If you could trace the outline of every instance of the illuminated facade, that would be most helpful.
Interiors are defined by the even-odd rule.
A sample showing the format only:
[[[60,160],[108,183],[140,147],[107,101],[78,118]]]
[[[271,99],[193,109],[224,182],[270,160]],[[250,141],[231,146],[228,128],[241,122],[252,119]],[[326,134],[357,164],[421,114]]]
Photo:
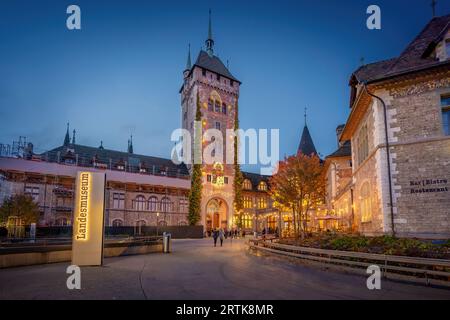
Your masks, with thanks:
[[[434,18],[408,46],[399,57],[362,66],[352,74],[350,81],[351,91],[350,105],[351,109],[350,115],[340,137],[341,144],[350,140],[352,170],[351,181],[348,187],[352,194],[350,196],[344,187],[344,195],[334,194],[334,205],[342,199],[352,199],[353,214],[352,219],[353,230],[369,235],[390,234],[429,238],[448,238],[450,234],[450,137],[449,129],[450,111],[450,15]]]

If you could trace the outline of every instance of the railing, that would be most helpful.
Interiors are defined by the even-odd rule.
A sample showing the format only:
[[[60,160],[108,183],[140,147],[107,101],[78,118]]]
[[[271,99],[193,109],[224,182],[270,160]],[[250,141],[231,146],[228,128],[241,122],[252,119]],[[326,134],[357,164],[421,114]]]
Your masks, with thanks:
[[[124,161],[120,161],[110,158],[98,158],[94,160],[91,156],[83,154],[74,154],[74,157],[69,159],[58,152],[51,151],[45,153],[40,156],[34,156],[31,158],[25,158],[29,160],[50,163],[57,163],[61,165],[74,166],[107,170],[118,171],[147,175],[169,177],[169,178],[190,179],[190,175],[180,168],[177,168],[173,166],[159,165],[148,164],[146,165],[135,165],[128,163],[124,158]],[[11,158],[10,156],[0,155],[0,158]]]
[[[400,256],[334,250],[321,249],[279,244],[272,241],[258,240],[249,240],[249,247],[254,249],[286,256],[323,263],[342,265],[355,268],[366,268],[372,265],[378,265],[384,276],[387,277],[388,271],[390,276],[396,277],[404,275],[425,280],[428,285],[433,281],[450,287],[450,260],[442,259],[433,259],[416,257]]]

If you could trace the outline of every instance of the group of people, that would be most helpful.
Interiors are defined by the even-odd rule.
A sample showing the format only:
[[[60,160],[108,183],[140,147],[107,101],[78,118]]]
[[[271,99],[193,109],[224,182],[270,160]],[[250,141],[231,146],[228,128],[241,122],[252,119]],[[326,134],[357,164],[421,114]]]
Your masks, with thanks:
[[[223,243],[224,239],[228,238],[232,239],[236,239],[239,237],[240,233],[237,229],[227,231],[222,228],[217,228],[207,232],[207,236],[212,236],[212,237],[214,241],[214,245],[216,248],[217,244],[217,240],[220,240],[220,246],[223,246]],[[245,237],[245,231],[242,231],[242,237]]]

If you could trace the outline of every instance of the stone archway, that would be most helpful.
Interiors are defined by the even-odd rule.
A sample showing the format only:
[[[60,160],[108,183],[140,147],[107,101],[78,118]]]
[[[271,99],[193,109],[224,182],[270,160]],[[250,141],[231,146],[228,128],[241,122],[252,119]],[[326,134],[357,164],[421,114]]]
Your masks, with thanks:
[[[207,231],[209,231],[218,228],[222,228],[226,229],[228,225],[228,207],[227,202],[220,198],[214,197],[207,202],[206,209],[205,224]]]

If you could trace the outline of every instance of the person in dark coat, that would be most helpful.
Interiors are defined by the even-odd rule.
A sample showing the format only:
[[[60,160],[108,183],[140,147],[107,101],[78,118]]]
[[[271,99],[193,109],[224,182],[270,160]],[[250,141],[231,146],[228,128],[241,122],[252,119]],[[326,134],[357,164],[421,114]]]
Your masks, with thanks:
[[[214,247],[218,246],[217,245],[217,240],[219,236],[219,233],[217,229],[216,229],[214,230],[213,230],[212,234],[214,242]]]

